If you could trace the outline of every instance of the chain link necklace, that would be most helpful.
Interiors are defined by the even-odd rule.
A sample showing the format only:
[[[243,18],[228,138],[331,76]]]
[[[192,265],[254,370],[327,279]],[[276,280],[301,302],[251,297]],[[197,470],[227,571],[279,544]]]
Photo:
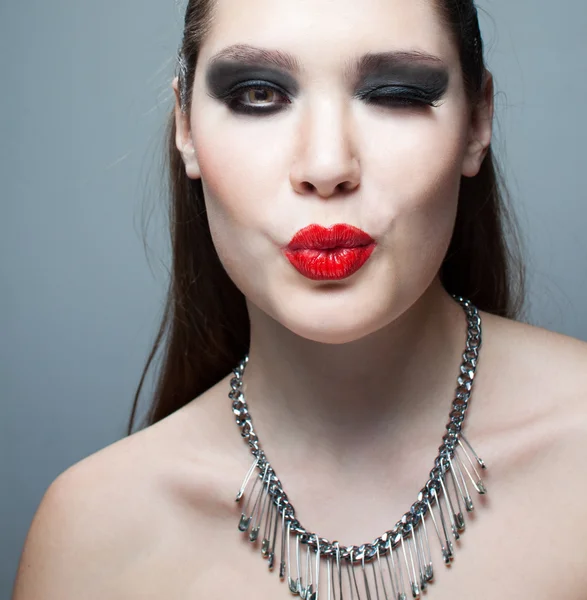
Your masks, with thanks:
[[[486,494],[486,488],[476,467],[487,468],[462,433],[463,422],[470,397],[481,344],[481,319],[475,306],[462,297],[454,296],[464,310],[468,325],[467,339],[455,396],[444,436],[428,480],[417,496],[417,500],[393,527],[371,542],[359,545],[343,546],[337,541],[330,541],[305,529],[296,517],[295,510],[260,445],[242,389],[242,376],[249,357],[245,357],[234,370],[229,395],[238,426],[254,457],[254,461],[247,473],[235,499],[240,503],[252,478],[253,484],[247,493],[238,527],[254,543],[262,536],[261,553],[268,561],[269,570],[273,570],[279,550],[279,578],[287,583],[290,591],[305,600],[319,600],[321,565],[326,562],[327,600],[342,600],[345,594],[347,599],[406,600],[408,592],[415,600],[434,578],[429,536],[435,534],[439,541],[444,563],[449,567],[455,553],[449,532],[457,541],[465,528],[463,508],[470,513],[474,508],[467,482],[480,494]],[[305,561],[302,556],[300,545],[306,545]],[[432,521],[432,527],[426,523],[427,516]],[[251,478],[256,469],[258,476]]]

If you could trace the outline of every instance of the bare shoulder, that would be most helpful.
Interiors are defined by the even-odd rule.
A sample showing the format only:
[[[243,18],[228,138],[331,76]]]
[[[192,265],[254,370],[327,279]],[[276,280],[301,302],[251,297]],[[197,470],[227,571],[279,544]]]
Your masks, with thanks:
[[[193,529],[194,536],[205,520],[221,513],[226,502],[225,488],[230,484],[231,496],[236,484],[210,459],[215,445],[223,443],[214,427],[214,394],[210,391],[162,421],[106,447],[75,464],[59,475],[47,489],[33,518],[23,550],[14,589],[13,600],[95,598],[123,598],[126,576],[132,584],[132,572],[150,556],[163,552],[161,544],[170,531]]]
[[[107,597],[109,590],[102,586],[115,578],[133,550],[144,542],[144,528],[140,523],[156,517],[156,511],[146,505],[146,499],[152,502],[155,478],[145,468],[153,457],[153,435],[144,431],[119,441],[101,450],[72,466],[58,476],[47,489],[33,518],[22,553],[14,591],[14,600],[21,600],[86,597]]]
[[[481,312],[484,324],[482,356],[479,369],[483,369],[483,360],[487,361],[493,374],[497,374],[500,380],[506,380],[512,392],[509,404],[513,410],[517,404],[525,410],[533,408],[537,412],[544,411],[549,412],[556,410],[570,424],[575,423],[578,427],[587,426],[587,342],[536,326]]]
[[[587,342],[535,326],[482,313],[483,337],[476,382],[480,398],[487,399],[486,406],[479,407],[476,428],[483,436],[508,486],[519,486],[521,495],[534,496],[534,506],[539,493],[544,502],[545,518],[560,520],[568,517],[569,534],[575,536],[587,534],[587,506],[578,500],[587,494],[587,481],[584,476],[587,453]],[[587,553],[581,541],[583,559],[587,561]]]
[[[587,343],[543,328],[495,316],[482,312],[482,342],[469,415],[472,419],[471,437],[479,442],[477,449],[489,466],[486,476],[496,511],[520,541],[520,551],[535,565],[548,564],[553,573],[568,573],[568,581],[579,587],[578,579],[586,585],[587,547],[584,542],[587,531],[587,506],[583,500],[587,492],[587,480],[584,476],[587,453]]]
[[[536,436],[535,443],[551,444],[570,449],[574,446],[577,451],[587,450],[587,342],[536,326],[500,317],[482,312],[482,345],[480,353],[476,384],[491,401],[483,415],[484,426],[488,433],[497,437],[511,437],[515,432],[516,439],[523,439],[522,432]]]

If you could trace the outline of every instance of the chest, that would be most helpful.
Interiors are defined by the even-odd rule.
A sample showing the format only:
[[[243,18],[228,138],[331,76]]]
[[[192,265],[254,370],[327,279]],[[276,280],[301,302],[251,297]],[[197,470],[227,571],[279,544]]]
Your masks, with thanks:
[[[276,549],[274,567],[270,571],[268,559],[262,557],[260,539],[254,545],[237,528],[238,519],[230,523],[212,523],[215,527],[204,527],[198,532],[174,533],[160,543],[125,572],[113,597],[130,599],[163,598],[173,600],[241,598],[247,600],[292,598],[288,583],[288,574],[295,581],[299,576],[306,585],[312,582],[315,591],[318,577],[319,588],[317,598],[338,600],[342,587],[342,598],[360,600],[396,600],[401,589],[405,589],[406,599],[413,598],[410,587],[410,562],[395,561],[395,570],[390,570],[390,560],[384,558],[349,568],[344,562],[339,573],[334,561],[329,564],[325,558],[318,560],[318,574],[314,554],[307,555],[305,544],[300,544],[299,561],[295,541],[290,544],[290,573],[286,572],[283,581],[279,576],[280,550]],[[586,598],[582,582],[585,565],[581,566],[565,541],[565,533],[544,521],[540,510],[516,514],[511,508],[511,500],[503,498],[485,507],[476,508],[458,542],[453,539],[454,557],[448,568],[443,562],[437,537],[429,540],[435,577],[419,597],[440,600],[471,598],[477,600],[500,600],[504,598],[531,598],[535,600],[545,600],[556,597],[578,600]]]
[[[584,600],[587,595],[587,564],[583,524],[573,484],[578,473],[560,468],[569,462],[566,452],[556,452],[552,444],[541,450],[541,443],[521,443],[518,433],[516,444],[521,450],[507,447],[506,441],[485,447],[484,457],[490,466],[486,480],[488,494],[474,497],[475,511],[465,514],[465,529],[457,540],[448,532],[454,548],[454,557],[447,568],[443,560],[439,538],[428,520],[428,545],[435,576],[419,597],[435,600],[463,599],[490,600],[513,598],[540,600],[563,597],[567,600]],[[413,598],[410,583],[417,571],[408,551],[396,554],[396,569],[390,572],[388,559],[345,568],[344,562],[339,575],[336,565],[322,558],[316,571],[315,555],[307,553],[306,544],[300,544],[299,553],[292,535],[282,553],[279,534],[276,541],[273,570],[261,552],[262,532],[255,543],[250,543],[248,534],[238,531],[241,504],[222,502],[220,498],[234,498],[235,486],[225,469],[213,469],[214,473],[223,472],[223,478],[202,486],[202,490],[221,490],[215,501],[204,502],[201,494],[194,506],[207,506],[206,511],[192,511],[191,502],[183,512],[172,504],[164,511],[171,516],[165,527],[157,529],[152,546],[141,553],[124,572],[110,597],[128,600],[154,598],[174,600],[241,598],[245,600],[292,598],[287,576],[307,586],[311,577],[314,591],[319,582],[318,599],[337,600],[342,596],[346,600],[404,600],[400,594],[405,591],[405,600]],[[402,493],[401,488],[382,493],[380,485],[369,485],[367,477],[357,493],[343,503],[340,495],[332,499],[321,493],[310,502],[303,503],[308,494],[300,492],[297,507],[305,525],[332,539],[368,541],[392,526],[411,493],[395,506],[390,506],[392,498]],[[280,563],[282,555],[286,563],[285,578],[280,578]]]

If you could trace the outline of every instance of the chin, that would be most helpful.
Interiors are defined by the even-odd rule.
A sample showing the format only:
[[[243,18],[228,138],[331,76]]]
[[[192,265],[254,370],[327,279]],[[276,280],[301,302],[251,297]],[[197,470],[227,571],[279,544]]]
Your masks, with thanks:
[[[381,312],[381,306],[376,310],[371,306],[351,306],[347,305],[343,308],[338,309],[334,306],[323,305],[319,307],[315,305],[309,306],[303,303],[293,307],[290,302],[280,302],[278,314],[273,317],[283,326],[299,337],[324,344],[343,344],[356,341],[369,335],[385,326],[390,321],[389,314]]]
[[[290,324],[284,324],[291,331],[298,336],[307,340],[323,344],[339,345],[353,342],[363,338],[374,331],[365,327],[361,328],[350,328],[347,323],[340,323],[338,327],[318,324],[301,323],[297,322]]]

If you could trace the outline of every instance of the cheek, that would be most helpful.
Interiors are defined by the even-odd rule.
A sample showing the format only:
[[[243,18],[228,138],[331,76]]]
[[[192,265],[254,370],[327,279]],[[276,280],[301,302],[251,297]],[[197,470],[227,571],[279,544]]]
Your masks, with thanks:
[[[390,224],[389,242],[404,245],[406,252],[415,246],[422,247],[437,242],[441,247],[445,242],[445,238],[451,234],[456,212],[464,149],[465,125],[454,116],[458,111],[445,114],[439,113],[435,120],[411,118],[397,121],[386,129],[382,127],[377,135],[375,131],[366,132],[363,142],[370,149],[364,160],[365,178],[373,193],[365,193],[365,198],[377,198],[369,209],[374,213],[379,212],[382,219]],[[381,214],[382,206],[386,206],[385,214]]]
[[[378,134],[374,130],[366,133],[363,143],[370,145],[363,164],[365,183],[370,187],[363,195],[370,204],[369,213],[375,215],[382,228],[381,246],[380,250],[382,275],[381,281],[387,280],[404,299],[416,297],[424,290],[437,273],[443,261],[451,239],[457,211],[465,133],[464,124],[444,113],[436,121],[412,119],[398,120],[386,129],[381,127]]]
[[[271,183],[266,174],[272,171],[265,169],[253,168],[251,156],[257,156],[251,149],[250,136],[234,136],[234,129],[224,134],[219,126],[214,133],[202,129],[199,136],[193,135],[197,154],[210,232],[219,258],[229,276],[242,293],[249,297],[254,296],[256,291],[264,290],[266,285],[265,277],[273,270],[266,258],[276,259],[276,253],[269,240],[263,233],[263,217],[266,212],[263,208],[271,199]],[[264,268],[257,268],[261,263]]]
[[[227,124],[221,120],[201,118],[202,126],[192,133],[206,198],[207,211],[228,222],[233,221],[243,226],[254,226],[256,218],[275,194],[275,184],[272,177],[275,172],[275,134],[272,143],[266,143],[259,131],[259,126],[252,121],[250,128],[242,125]]]
[[[422,249],[437,243],[440,250],[451,234],[456,213],[458,194],[461,177],[460,161],[461,147],[457,140],[447,140],[446,136],[442,144],[434,142],[434,136],[429,136],[426,143],[422,143],[411,151],[406,151],[404,159],[396,163],[398,170],[396,179],[398,191],[397,201],[394,205],[394,216],[404,225],[396,235],[408,237],[404,241],[411,247],[415,245]]]
[[[363,143],[370,148],[365,164],[369,170],[368,177],[379,182],[380,189],[389,191],[391,197],[400,210],[415,208],[420,206],[441,203],[452,199],[460,181],[464,147],[465,127],[453,114],[447,111],[447,115],[440,112],[434,120],[427,118],[420,119],[408,117],[378,131],[367,132]]]

